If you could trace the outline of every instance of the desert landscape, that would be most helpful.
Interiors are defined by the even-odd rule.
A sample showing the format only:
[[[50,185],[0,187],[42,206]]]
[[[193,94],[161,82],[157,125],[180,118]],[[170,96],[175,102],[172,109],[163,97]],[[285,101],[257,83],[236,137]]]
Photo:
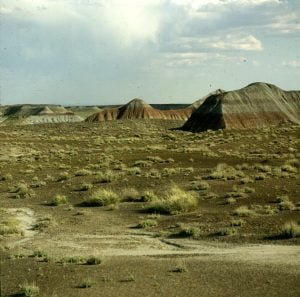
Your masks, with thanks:
[[[0,297],[300,297],[300,1],[290,0],[0,0]]]
[[[212,93],[191,113],[191,104],[179,109],[159,110],[136,98],[124,106],[99,110],[95,107],[81,108],[81,113],[93,113],[80,121],[71,121],[67,116],[80,117],[70,108],[47,106],[2,106],[0,169],[1,229],[1,296],[186,296],[295,296],[299,295],[300,239],[299,213],[300,209],[299,190],[299,129],[300,91],[284,92],[272,84],[256,83],[237,91]],[[211,101],[236,107],[228,109],[216,107]],[[272,90],[269,102],[266,98],[265,91]],[[183,118],[189,111],[192,115],[186,122]],[[240,93],[240,102],[235,98]]]

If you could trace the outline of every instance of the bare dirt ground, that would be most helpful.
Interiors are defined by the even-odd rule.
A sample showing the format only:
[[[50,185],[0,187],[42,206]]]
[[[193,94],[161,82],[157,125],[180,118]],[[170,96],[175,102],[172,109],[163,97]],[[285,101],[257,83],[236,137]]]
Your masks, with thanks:
[[[299,159],[299,127],[274,128],[261,131],[243,131],[213,132],[197,134],[185,133],[167,129],[178,126],[178,122],[128,122],[93,125],[82,124],[44,125],[17,127],[1,127],[1,146],[5,147],[0,156],[0,207],[17,222],[18,232],[8,234],[7,229],[1,229],[1,296],[21,296],[19,286],[34,282],[39,289],[40,296],[300,296],[300,257],[299,236],[285,238],[280,235],[284,224],[292,221],[297,225],[299,221],[299,165],[295,160]],[[195,192],[200,205],[191,211],[172,214],[147,212],[147,208],[152,203],[138,200],[145,191],[154,191],[158,196],[163,195],[166,188],[175,184],[188,193]],[[104,189],[118,193],[121,199],[116,205],[89,207],[83,204],[98,189]],[[231,166],[230,178],[207,179],[221,162]],[[67,201],[55,206],[50,203],[57,194],[67,197]],[[99,173],[112,172],[114,177],[109,180],[99,182]],[[92,256],[101,259],[100,265],[87,265],[85,260]],[[207,183],[209,188],[200,190],[193,185],[199,181]],[[125,199],[125,189],[130,189],[134,200]],[[137,228],[139,224],[150,221],[155,224]],[[249,212],[235,212],[240,207],[248,207]],[[244,174],[233,177],[238,169]],[[243,179],[252,180],[245,185]]]

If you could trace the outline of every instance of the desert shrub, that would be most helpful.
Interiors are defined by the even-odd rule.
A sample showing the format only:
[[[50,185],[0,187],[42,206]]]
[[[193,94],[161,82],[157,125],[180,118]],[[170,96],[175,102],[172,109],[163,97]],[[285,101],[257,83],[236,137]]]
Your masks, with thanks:
[[[285,164],[285,165],[289,165],[295,168],[298,168],[299,170],[300,166],[300,161],[297,159],[290,159],[286,161]]]
[[[141,201],[144,202],[150,202],[159,200],[158,196],[152,191],[150,190],[146,191],[145,191],[141,197]]]
[[[122,198],[125,202],[126,201],[132,202],[141,201],[141,196],[138,191],[134,188],[127,188],[122,191]]]
[[[208,183],[203,181],[194,181],[191,184],[191,188],[189,189],[193,190],[198,191],[208,190],[210,187]]]
[[[144,168],[148,168],[152,166],[153,164],[154,163],[148,160],[138,160],[134,162],[134,166]]]
[[[97,265],[101,264],[102,261],[99,257],[91,256],[85,260],[85,264],[88,265]]]
[[[19,183],[16,187],[14,191],[15,195],[13,196],[16,198],[26,198],[31,196],[32,194],[32,193],[28,185],[24,183]]]
[[[230,180],[234,180],[239,177],[244,177],[244,173],[242,171],[235,169],[235,168],[224,163],[221,163],[216,166],[216,167],[209,175],[204,178],[209,179],[217,179]]]
[[[226,236],[233,235],[237,233],[237,230],[233,228],[224,228],[220,230],[215,233],[215,235],[222,236]]]
[[[18,296],[31,297],[39,296],[40,291],[38,286],[34,283],[29,284],[27,282],[21,285],[20,286],[20,291],[18,295]]]
[[[226,199],[226,204],[232,204],[236,203],[237,200],[235,198],[231,197]]]
[[[150,212],[162,213],[171,214],[183,213],[188,212],[194,210],[198,207],[198,200],[194,193],[185,191],[176,186],[172,186],[156,201],[151,202],[151,203],[147,209]]]
[[[263,173],[257,173],[259,174],[255,175],[254,179],[258,181],[259,180],[264,180],[266,177],[267,176]]]
[[[19,221],[13,217],[8,215],[2,211],[0,211],[1,216],[0,223],[0,235],[19,234],[21,233],[21,230],[19,228]]]
[[[155,169],[152,169],[148,171],[145,175],[147,177],[159,179],[161,178],[161,174],[159,170]]]
[[[245,184],[252,183],[255,181],[253,179],[247,176],[245,177],[240,179],[240,184]]]
[[[254,210],[250,209],[246,206],[241,206],[237,208],[236,208],[234,212],[234,216],[235,215],[242,217],[248,217],[255,216],[256,214]]]
[[[104,172],[97,173],[95,181],[95,183],[109,183],[111,182],[117,178],[117,174],[116,174],[113,172],[109,170],[108,170]]]
[[[87,169],[81,169],[75,172],[75,176],[85,176],[92,175],[92,171],[91,171]]]
[[[92,189],[93,185],[88,183],[84,183],[80,185],[76,188],[76,191],[87,191],[91,189]]]
[[[0,181],[11,181],[13,178],[11,174],[3,174],[5,175],[0,175]]]
[[[153,219],[145,219],[147,220],[143,220],[138,223],[137,228],[149,228],[154,227],[158,225],[157,221]]]
[[[168,167],[162,169],[162,175],[165,176],[169,176],[180,173],[180,168],[166,168]]]
[[[286,165],[281,166],[281,170],[284,172],[293,173],[297,173],[298,171],[298,169],[297,168],[292,166],[288,164],[284,164]]]
[[[191,237],[195,238],[199,236],[200,234],[200,229],[194,226],[192,226],[184,224],[179,224],[179,228],[178,235],[180,236],[187,237]]]
[[[89,278],[84,279],[81,283],[80,283],[78,287],[83,289],[84,288],[88,288],[92,287],[93,283],[93,281]]]
[[[279,203],[289,201],[289,199],[288,195],[280,195],[276,197],[276,202]]]
[[[82,203],[84,204],[82,205],[87,206],[93,207],[96,206],[104,206],[113,205],[117,204],[120,200],[120,199],[119,195],[111,190],[101,189],[100,189],[91,194],[93,195]]]
[[[60,173],[57,179],[58,182],[62,181],[67,180],[71,177],[70,176],[68,172],[63,172],[61,173]]]
[[[243,226],[245,223],[245,221],[241,219],[235,219],[237,220],[232,220],[230,223],[230,225],[235,227],[238,226]]]
[[[287,222],[289,223],[285,223],[281,229],[280,234],[279,232],[279,237],[289,239],[289,238],[293,238],[300,237],[300,225],[295,222]]]
[[[58,206],[63,204],[67,204],[68,202],[68,200],[66,196],[64,195],[58,194],[50,201],[49,205],[54,206]]]
[[[152,162],[159,163],[165,162],[164,161],[161,157],[157,156],[148,156],[147,159],[148,160]]]
[[[288,200],[286,201],[284,201],[280,202],[278,208],[281,210],[294,210],[295,208],[295,206],[293,202]]]
[[[132,176],[136,176],[137,174],[137,176],[141,175],[142,171],[141,168],[134,166],[135,167],[125,168],[124,171],[125,173]]]
[[[257,165],[254,165],[254,169],[255,169],[261,172],[266,173],[271,173],[272,171],[272,167],[268,165],[259,164],[255,164]]]

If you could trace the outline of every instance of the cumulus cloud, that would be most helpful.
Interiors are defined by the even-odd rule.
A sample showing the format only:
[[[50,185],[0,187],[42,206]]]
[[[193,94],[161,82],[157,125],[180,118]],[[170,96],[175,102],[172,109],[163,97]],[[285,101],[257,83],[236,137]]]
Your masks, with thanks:
[[[282,66],[289,66],[289,70],[297,68],[297,56],[284,48],[293,45],[296,52],[300,50],[296,43],[300,30],[300,2],[291,0],[8,0],[0,0],[1,27],[0,42],[5,45],[0,48],[0,69],[2,73],[3,97],[14,97],[17,88],[7,86],[20,84],[18,94],[27,94],[26,97],[31,97],[35,90],[45,90],[49,97],[63,97],[68,96],[76,98],[89,94],[94,98],[106,88],[105,95],[109,96],[109,86],[113,82],[119,85],[113,91],[129,88],[133,89],[135,85],[141,82],[158,85],[165,79],[182,75],[180,70],[186,71],[187,78],[196,67],[206,68],[209,72],[214,66],[229,69],[239,65],[245,65],[245,61],[251,61],[247,66],[256,67],[255,71],[268,60],[270,65],[276,54],[276,61],[288,61]],[[272,42],[280,39],[280,44],[275,48]],[[169,89],[174,84],[169,81]],[[248,71],[243,74],[248,77]]]

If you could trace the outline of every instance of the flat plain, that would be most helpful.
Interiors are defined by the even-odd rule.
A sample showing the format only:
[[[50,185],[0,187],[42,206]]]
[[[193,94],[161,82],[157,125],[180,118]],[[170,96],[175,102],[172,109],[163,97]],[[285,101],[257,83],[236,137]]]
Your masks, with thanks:
[[[0,190],[1,296],[93,296],[299,296],[300,292],[300,219],[299,140],[300,126],[284,126],[247,130],[223,130],[192,133],[175,130],[184,122],[168,120],[127,120],[96,123],[71,123],[16,126],[2,126],[0,132]]]

